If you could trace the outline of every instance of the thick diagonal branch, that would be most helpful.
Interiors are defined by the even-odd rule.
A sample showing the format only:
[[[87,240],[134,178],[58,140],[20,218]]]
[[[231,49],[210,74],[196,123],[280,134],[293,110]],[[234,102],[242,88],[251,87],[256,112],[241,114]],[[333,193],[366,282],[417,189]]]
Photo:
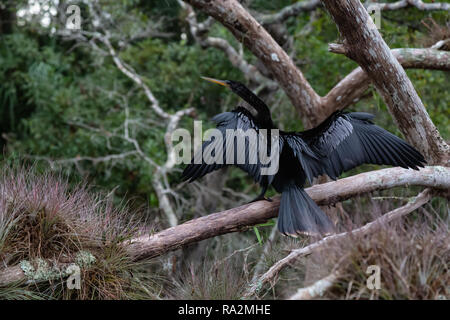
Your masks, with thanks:
[[[234,36],[246,46],[256,57],[260,59],[266,68],[270,71],[272,75],[282,87],[292,103],[297,109],[301,115],[305,117],[305,121],[308,126],[319,123],[317,119],[321,117],[320,101],[320,97],[310,85],[302,73],[295,65],[292,60],[287,54],[253,16],[246,11],[238,1],[234,0],[223,1],[219,0],[184,0],[193,6],[200,9],[220,22],[232,32]]]

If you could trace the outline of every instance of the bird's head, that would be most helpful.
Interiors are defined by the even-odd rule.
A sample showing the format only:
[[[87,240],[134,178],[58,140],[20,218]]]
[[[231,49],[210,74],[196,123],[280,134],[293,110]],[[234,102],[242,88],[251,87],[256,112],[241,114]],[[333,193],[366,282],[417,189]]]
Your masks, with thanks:
[[[258,118],[268,126],[272,127],[273,125],[270,114],[270,111],[266,104],[251,91],[243,84],[239,82],[230,80],[220,80],[212,78],[206,77],[202,77],[204,80],[224,86],[228,88],[244,100],[252,107],[255,109],[258,115]]]
[[[224,86],[228,88],[235,93],[239,95],[241,95],[238,93],[242,92],[245,87],[242,83],[236,81],[230,80],[220,80],[208,77],[204,77],[202,76],[201,78],[207,81],[218,84]]]
[[[253,107],[258,108],[260,112],[261,110],[258,106],[263,106],[268,109],[263,101],[260,99],[250,90],[243,84],[239,82],[231,80],[220,80],[212,78],[206,77],[201,77],[201,78],[210,82],[218,84],[226,87],[230,89],[231,91],[239,96]]]

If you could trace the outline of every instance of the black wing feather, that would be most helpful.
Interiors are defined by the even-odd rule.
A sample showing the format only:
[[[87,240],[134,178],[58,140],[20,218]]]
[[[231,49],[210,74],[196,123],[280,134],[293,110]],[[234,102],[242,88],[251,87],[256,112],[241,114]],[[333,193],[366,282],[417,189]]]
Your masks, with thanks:
[[[200,164],[194,164],[194,157],[191,162],[184,170],[182,176],[184,180],[191,182],[213,171],[217,170],[226,166],[226,155],[233,151],[234,157],[234,164],[241,169],[249,174],[257,182],[261,182],[261,164],[257,158],[255,164],[250,164],[250,158],[258,153],[258,145],[250,144],[248,139],[245,140],[245,145],[238,144],[236,139],[226,139],[226,130],[229,129],[246,131],[253,128],[258,133],[259,127],[251,113],[243,107],[239,107],[230,112],[225,112],[215,116],[212,120],[217,123],[217,129],[222,133],[223,141],[223,164],[214,163],[210,164],[203,162]],[[212,148],[216,142],[210,140],[203,143],[201,150],[198,152],[202,153],[208,146]],[[244,163],[240,164],[237,163],[238,154],[245,153]],[[270,182],[273,176],[269,177]],[[245,151],[241,148],[245,147]]]
[[[371,121],[374,116],[370,114],[358,112],[352,113],[345,113],[338,111],[333,114],[316,128],[302,132],[298,134],[310,148],[316,152],[323,160],[321,170],[313,172],[315,176],[325,173],[335,179],[343,172],[362,164],[373,164],[399,166],[406,168],[418,169],[418,167],[423,167],[426,162],[424,158],[417,150],[401,139],[380,127],[377,126]]]
[[[313,178],[323,173],[323,160],[311,148],[299,134],[294,132],[281,132],[282,141],[284,141],[291,149],[295,157],[300,163],[310,183],[312,183]]]

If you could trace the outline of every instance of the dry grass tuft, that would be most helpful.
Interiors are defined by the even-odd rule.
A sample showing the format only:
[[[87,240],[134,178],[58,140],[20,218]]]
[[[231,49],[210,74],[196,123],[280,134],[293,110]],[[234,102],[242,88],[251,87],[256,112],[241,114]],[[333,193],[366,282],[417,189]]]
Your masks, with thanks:
[[[225,261],[217,260],[214,262],[205,262],[202,266],[192,265],[181,273],[179,279],[174,281],[174,285],[168,294],[168,297],[175,299],[200,300],[237,300],[241,298],[246,287],[246,282],[242,265],[242,260],[235,259],[223,260]]]
[[[436,212],[432,214],[425,209],[419,209],[417,214],[405,219],[380,226],[379,230],[375,234],[359,237],[351,237],[347,240],[335,242],[322,251],[312,256],[311,260],[314,265],[320,266],[322,273],[310,282],[318,280],[324,275],[338,269],[342,275],[339,280],[323,298],[337,299],[450,299],[448,284],[450,280],[449,275],[450,251],[450,236],[448,228],[448,216],[444,219]],[[367,279],[373,273],[367,273],[368,266],[379,266],[381,278],[381,288],[377,290],[372,290],[367,287]]]
[[[14,167],[5,167],[0,182],[0,259],[1,267],[13,266],[25,261],[36,267],[42,259],[52,262],[65,263],[77,262],[81,251],[94,258],[87,262],[80,262],[82,283],[80,290],[68,290],[63,269],[59,276],[52,275],[50,281],[44,281],[22,286],[24,291],[8,288],[0,288],[0,292],[18,292],[17,297],[21,298],[26,290],[31,290],[38,295],[55,298],[78,299],[113,299],[136,298],[154,298],[153,282],[143,271],[147,266],[131,261],[122,247],[122,242],[135,236],[143,231],[138,222],[126,211],[124,205],[118,209],[113,207],[110,199],[91,192],[82,184],[72,188],[62,176],[47,173],[38,174],[34,168]],[[147,280],[142,281],[144,273]]]
[[[422,21],[422,23],[426,28],[428,32],[427,37],[423,39],[423,43],[425,47],[429,47],[435,44],[439,41],[444,40],[450,40],[450,20],[444,25],[439,25],[433,18],[429,18]],[[450,51],[450,41],[448,41],[439,49],[441,50]]]

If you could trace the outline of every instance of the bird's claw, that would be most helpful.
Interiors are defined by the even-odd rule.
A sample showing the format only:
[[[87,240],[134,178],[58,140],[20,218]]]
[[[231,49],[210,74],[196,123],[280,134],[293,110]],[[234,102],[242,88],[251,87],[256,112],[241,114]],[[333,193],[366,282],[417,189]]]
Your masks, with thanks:
[[[263,196],[259,196],[257,197],[251,201],[247,203],[251,203],[262,200],[267,200],[265,201],[272,202],[273,200],[271,198]]]

